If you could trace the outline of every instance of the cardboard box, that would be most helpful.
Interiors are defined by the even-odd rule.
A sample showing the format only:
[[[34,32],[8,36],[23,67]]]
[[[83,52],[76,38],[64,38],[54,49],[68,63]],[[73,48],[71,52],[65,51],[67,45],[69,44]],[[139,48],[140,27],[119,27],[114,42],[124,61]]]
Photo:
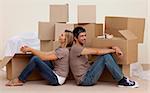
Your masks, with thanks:
[[[74,27],[74,24],[70,24],[62,23],[55,23],[55,41],[58,41],[59,39],[59,37],[61,34],[62,33],[66,30],[68,30],[73,31]]]
[[[130,64],[136,62],[137,62],[138,47],[137,38],[131,31],[126,31],[128,30],[124,31],[125,30],[121,31],[123,30],[119,31],[123,38],[119,37],[121,38],[104,39],[97,38],[93,39],[92,46],[92,47],[101,48],[105,48],[115,46],[119,46],[117,47],[121,48],[122,51],[124,55],[122,58],[120,58],[114,55],[114,57],[116,60],[118,64]]]
[[[47,40],[41,40],[40,43],[40,50],[44,52],[48,52],[53,50],[53,41]]]
[[[113,35],[117,37],[121,37],[121,34],[117,31],[122,30],[128,30],[133,32],[138,38],[138,43],[143,43],[144,32],[145,24],[145,19],[143,18],[137,18],[121,17],[114,17],[106,16],[105,19],[105,23],[106,29],[105,27],[106,33],[114,34]]]
[[[57,49],[60,45],[60,42],[58,41],[53,41],[53,50]]]
[[[30,54],[16,54],[12,57],[9,57],[5,58],[5,62],[6,60],[8,61],[4,63],[7,63],[6,67],[7,73],[7,79],[11,80],[18,77],[29,62],[29,61],[32,57],[32,55]],[[28,78],[27,80],[39,80],[43,79],[40,75],[39,71],[38,71],[36,68]]]
[[[78,24],[75,24],[75,27],[79,27],[77,26],[82,27],[86,30],[86,45],[87,47],[91,47],[92,43],[92,39],[96,38],[98,36],[103,34],[103,24],[87,23],[82,23]]]
[[[69,12],[68,6],[69,8],[68,4],[63,4],[65,5],[50,5],[50,22],[68,22],[69,15],[68,10]]]
[[[94,5],[78,5],[78,23],[96,23],[96,6]]]
[[[39,22],[38,25],[38,33],[39,31],[38,36],[40,40],[54,40],[54,35],[55,37],[54,32],[55,32],[54,27],[54,23],[50,22],[52,23],[46,22]]]

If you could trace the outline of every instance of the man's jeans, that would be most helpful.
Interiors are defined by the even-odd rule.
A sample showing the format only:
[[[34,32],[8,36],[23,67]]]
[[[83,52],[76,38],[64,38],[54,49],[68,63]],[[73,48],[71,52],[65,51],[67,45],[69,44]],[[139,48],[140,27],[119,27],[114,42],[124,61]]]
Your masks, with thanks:
[[[35,56],[33,56],[23,71],[18,78],[20,80],[24,82],[25,82],[28,77],[32,72],[34,69],[38,69],[38,70],[44,79],[48,80],[49,84],[52,85],[59,85],[57,77],[53,72],[53,67],[52,62],[48,61],[42,61],[39,57]]]
[[[102,75],[103,70],[105,67],[106,66],[116,80],[116,81],[120,81],[123,77],[124,76],[121,70],[115,61],[111,54],[107,54],[99,56],[96,58],[96,60],[89,69],[85,75],[80,82],[79,86],[80,85],[87,86],[93,85],[97,82],[100,77],[101,73]]]

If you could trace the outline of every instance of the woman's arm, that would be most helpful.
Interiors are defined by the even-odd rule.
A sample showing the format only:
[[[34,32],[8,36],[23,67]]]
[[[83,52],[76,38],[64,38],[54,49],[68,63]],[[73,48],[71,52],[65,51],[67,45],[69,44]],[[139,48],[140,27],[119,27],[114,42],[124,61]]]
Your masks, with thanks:
[[[54,51],[48,52],[43,52],[32,48],[27,46],[23,46],[23,48],[22,46],[20,50],[24,53],[28,52],[32,52],[32,53],[37,56],[42,60],[46,60],[44,61],[49,60],[57,60],[58,59],[57,56],[56,56]]]

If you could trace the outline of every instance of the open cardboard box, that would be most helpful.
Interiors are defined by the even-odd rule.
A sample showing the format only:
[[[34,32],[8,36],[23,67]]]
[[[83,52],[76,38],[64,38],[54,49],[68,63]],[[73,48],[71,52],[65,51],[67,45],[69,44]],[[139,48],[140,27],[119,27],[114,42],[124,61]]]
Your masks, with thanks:
[[[14,56],[8,56],[3,59],[3,66],[6,65],[7,75],[7,79],[10,80],[11,80],[18,77],[23,70],[26,66],[33,55],[31,54],[25,54],[17,53],[19,54],[15,54]],[[27,80],[41,80],[42,78],[40,75],[40,74],[36,68],[28,78]]]
[[[127,64],[125,65],[130,64],[136,62],[137,62],[138,47],[137,38],[131,31],[125,30],[120,30],[119,33],[122,34],[122,39],[121,37],[119,38],[115,38],[115,37],[111,39],[103,39],[97,38],[93,39],[92,46],[92,47],[101,48],[105,48],[115,46],[119,46],[117,47],[121,48],[122,51],[124,55],[122,58],[120,58],[114,55],[116,57],[114,57],[116,60],[118,64]]]
[[[116,37],[122,37],[122,35],[117,31],[122,30],[128,30],[135,34],[136,35],[138,39],[138,43],[143,43],[144,32],[145,24],[145,19],[143,18],[136,18],[124,17],[106,16],[105,19],[105,32],[111,34],[112,34]]]

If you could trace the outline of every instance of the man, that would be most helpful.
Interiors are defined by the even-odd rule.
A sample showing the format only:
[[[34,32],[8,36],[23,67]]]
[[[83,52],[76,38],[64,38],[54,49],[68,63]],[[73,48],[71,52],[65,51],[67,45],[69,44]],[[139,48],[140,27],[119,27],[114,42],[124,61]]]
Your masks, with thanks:
[[[101,75],[104,68],[106,66],[113,76],[118,83],[118,86],[121,87],[126,87],[137,88],[138,86],[137,82],[130,80],[124,76],[121,70],[117,64],[116,63],[114,59],[111,54],[114,53],[118,56],[122,56],[123,54],[121,50],[118,47],[114,46],[111,48],[102,49],[96,48],[88,48],[84,47],[84,45],[86,42],[86,31],[84,28],[80,27],[76,27],[73,31],[73,32],[75,43],[71,48],[70,53],[70,67],[76,81],[77,85],[84,86],[90,86],[96,84],[100,76]],[[91,66],[88,61],[87,55],[98,55],[95,61]]]

